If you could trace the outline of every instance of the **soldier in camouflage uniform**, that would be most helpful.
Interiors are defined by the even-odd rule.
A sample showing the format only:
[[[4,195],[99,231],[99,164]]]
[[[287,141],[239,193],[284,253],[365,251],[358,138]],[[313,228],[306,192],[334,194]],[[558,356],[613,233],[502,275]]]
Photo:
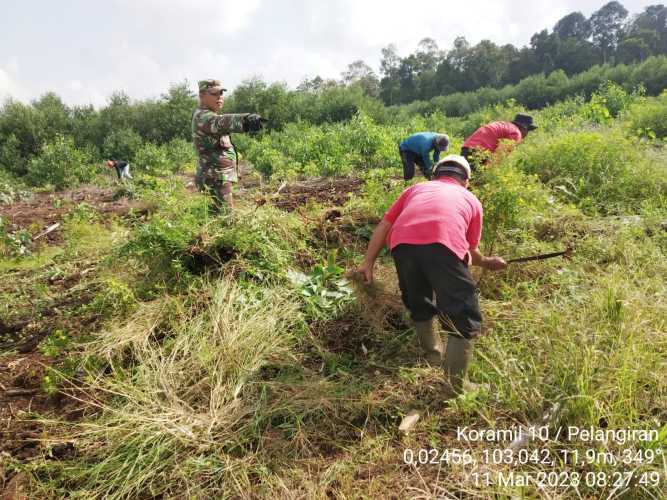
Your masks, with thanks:
[[[200,106],[193,112],[192,123],[193,142],[199,158],[195,181],[199,189],[203,191],[208,191],[212,194],[218,209],[224,202],[233,209],[232,185],[238,181],[238,168],[237,155],[230,137],[231,132],[253,132],[261,130],[264,121],[258,114],[218,114],[224,103],[223,92],[226,90],[218,80],[209,79],[198,82]]]

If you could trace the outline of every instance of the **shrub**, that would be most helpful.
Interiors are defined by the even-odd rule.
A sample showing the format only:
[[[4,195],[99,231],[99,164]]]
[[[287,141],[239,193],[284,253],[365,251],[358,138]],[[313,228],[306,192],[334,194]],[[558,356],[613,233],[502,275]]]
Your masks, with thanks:
[[[151,220],[137,227],[126,244],[119,249],[119,255],[130,255],[148,267],[151,272],[165,275],[169,279],[177,276],[184,271],[179,259],[194,238],[207,217],[207,207],[198,199],[182,203],[168,196],[163,196],[163,211],[153,216]]]
[[[526,172],[536,174],[561,197],[575,203],[587,212],[618,213],[627,210],[638,210],[645,199],[664,197],[667,187],[667,182],[664,175],[657,175],[653,166],[642,153],[639,146],[625,137],[619,130],[610,129],[603,131],[576,131],[553,135],[539,134],[516,151],[512,161]]]
[[[134,158],[134,165],[136,169],[153,175],[163,175],[172,171],[172,165],[166,148],[149,142],[144,144],[142,148],[137,151]]]
[[[484,226],[483,237],[485,242],[492,243],[506,231],[522,228],[538,213],[550,205],[549,194],[540,183],[537,176],[525,173],[510,165],[494,165],[480,171],[473,179],[473,190],[476,191],[484,209]]]
[[[659,98],[637,104],[631,107],[627,115],[631,131],[635,134],[641,137],[654,138],[667,138],[667,91]]]
[[[25,162],[21,155],[19,140],[13,133],[8,136],[0,144],[0,168],[4,168],[8,171],[18,175],[25,175],[26,171]]]
[[[228,249],[234,252],[234,262],[241,272],[255,279],[271,281],[284,278],[289,268],[296,266],[297,256],[308,252],[306,243],[308,237],[305,226],[298,217],[267,205],[252,210],[236,208],[234,220],[227,220],[221,225],[219,220],[204,229],[209,235],[201,238],[211,242],[207,247],[212,251],[222,248]]]
[[[344,277],[345,269],[336,264],[336,252],[332,251],[325,262],[315,265],[308,275],[295,271],[288,273],[289,280],[296,285],[304,303],[304,311],[307,318],[318,319],[328,319],[338,316],[354,299],[354,292],[348,280]]]
[[[11,174],[0,169],[0,205],[5,204],[9,204],[19,199],[28,198],[31,193],[25,187],[22,181],[16,178]]]
[[[81,182],[90,181],[95,173],[90,165],[90,159],[85,152],[80,151],[76,148],[72,139],[68,137],[59,136],[54,141],[43,146],[40,154],[29,161],[27,176],[28,182],[36,186],[43,186],[49,184],[59,190],[76,185]]]
[[[83,306],[82,310],[92,312],[103,317],[123,316],[132,311],[137,304],[136,299],[131,289],[124,283],[115,278],[111,277],[103,280],[99,285],[100,291],[91,303]]]
[[[131,161],[142,147],[143,143],[141,136],[131,128],[122,128],[111,132],[104,140],[103,145],[103,153],[106,158],[111,158],[121,160]]]
[[[188,142],[181,138],[176,138],[168,142],[164,147],[169,164],[172,172],[177,172],[185,170],[193,170],[196,160],[196,155],[192,143]]]

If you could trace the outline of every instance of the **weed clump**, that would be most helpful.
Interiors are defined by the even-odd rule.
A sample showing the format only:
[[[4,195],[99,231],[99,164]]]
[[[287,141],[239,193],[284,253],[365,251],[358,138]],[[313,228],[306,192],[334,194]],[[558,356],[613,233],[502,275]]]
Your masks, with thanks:
[[[99,403],[100,416],[93,422],[87,422],[73,428],[79,448],[88,450],[88,462],[82,467],[75,462],[67,466],[69,484],[75,485],[92,496],[139,497],[147,494],[172,496],[203,487],[202,477],[208,486],[221,485],[240,467],[253,468],[254,459],[248,461],[249,445],[265,421],[268,406],[277,403],[267,401],[261,387],[253,383],[261,368],[269,362],[289,359],[289,347],[293,339],[292,330],[298,316],[293,300],[286,294],[276,289],[266,289],[256,294],[245,292],[227,278],[192,291],[194,301],[205,301],[205,306],[192,314],[180,314],[180,321],[171,324],[167,342],[150,342],[154,325],[159,322],[162,308],[140,309],[133,318],[142,319],[135,326],[139,331],[128,341],[124,327],[110,332],[94,345],[92,354],[108,359],[113,376],[99,377],[92,374],[88,378],[91,392],[108,395],[108,403]],[[128,356],[134,361],[129,364],[120,361]]]
[[[611,129],[605,132],[587,130],[567,132],[556,135],[540,135],[517,150],[512,158],[512,162],[527,173],[535,174],[552,189],[557,196],[567,202],[574,203],[587,213],[615,214],[638,211],[643,201],[663,197],[667,194],[667,176],[664,165],[656,165],[648,162],[637,144],[624,136],[619,129]]]

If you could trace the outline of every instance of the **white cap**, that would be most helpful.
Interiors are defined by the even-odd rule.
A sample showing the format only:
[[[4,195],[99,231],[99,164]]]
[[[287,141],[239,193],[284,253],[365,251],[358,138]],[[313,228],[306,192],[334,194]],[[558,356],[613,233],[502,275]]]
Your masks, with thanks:
[[[450,154],[441,159],[435,166],[433,170],[434,175],[438,171],[442,172],[447,171],[461,173],[465,173],[467,179],[471,179],[471,168],[467,160],[462,155]],[[454,165],[447,165],[449,164],[456,164]]]

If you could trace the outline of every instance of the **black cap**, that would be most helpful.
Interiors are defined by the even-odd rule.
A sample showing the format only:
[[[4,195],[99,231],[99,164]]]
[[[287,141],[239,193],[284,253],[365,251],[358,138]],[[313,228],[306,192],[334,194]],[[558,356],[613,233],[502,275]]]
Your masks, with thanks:
[[[534,130],[538,128],[537,126],[533,124],[533,117],[530,115],[522,113],[518,113],[512,121],[515,125],[522,127],[530,131]]]

